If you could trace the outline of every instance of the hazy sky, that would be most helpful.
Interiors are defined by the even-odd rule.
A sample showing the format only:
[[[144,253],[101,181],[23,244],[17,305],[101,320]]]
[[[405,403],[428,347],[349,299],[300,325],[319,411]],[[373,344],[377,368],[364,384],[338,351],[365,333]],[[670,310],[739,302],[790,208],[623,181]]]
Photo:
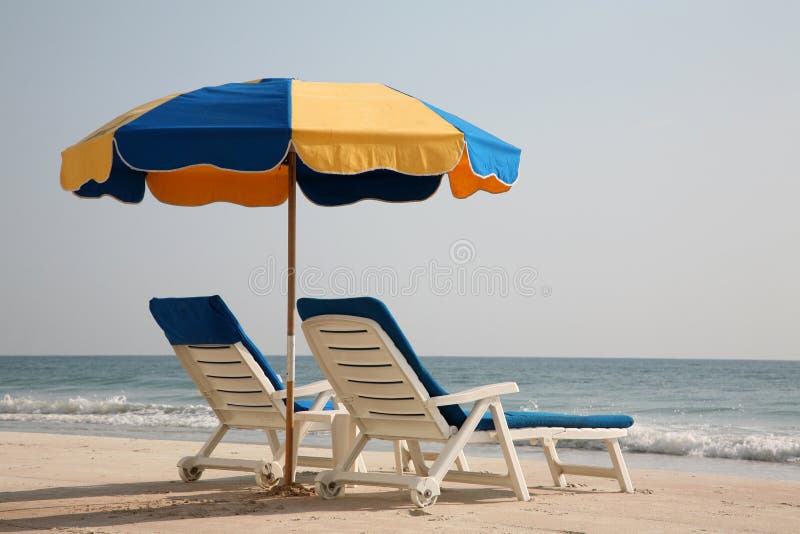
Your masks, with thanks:
[[[459,115],[523,148],[520,179],[510,194],[454,200],[446,183],[427,203],[394,205],[370,202],[339,208],[318,208],[301,197],[298,209],[299,269],[322,276],[321,289],[337,273],[389,266],[406,282],[415,268],[434,264],[470,275],[478,268],[535,269],[534,296],[467,291],[440,297],[425,279],[415,293],[383,296],[420,354],[501,355],[800,358],[800,268],[800,2],[391,2],[18,2],[0,1],[0,152],[2,156],[0,318],[0,354],[167,354],[171,350],[146,308],[150,297],[221,293],[263,351],[280,355],[284,351],[285,301],[277,290],[263,296],[251,290],[251,275],[274,260],[278,269],[285,265],[286,207],[254,209],[225,204],[183,209],[160,204],[148,194],[142,205],[77,199],[59,188],[60,152],[103,123],[136,105],[170,93],[234,81],[286,76],[315,81],[384,82]],[[465,239],[476,255],[462,265],[451,260],[451,246]],[[309,353],[304,341],[298,341],[298,353]]]

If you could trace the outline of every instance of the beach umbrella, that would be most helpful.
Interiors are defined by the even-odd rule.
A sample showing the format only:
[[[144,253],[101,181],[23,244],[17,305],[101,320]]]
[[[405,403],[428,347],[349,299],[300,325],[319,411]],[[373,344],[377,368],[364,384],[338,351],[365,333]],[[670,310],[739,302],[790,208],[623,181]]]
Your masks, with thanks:
[[[295,263],[296,195],[297,185],[311,202],[325,206],[340,206],[367,199],[395,202],[421,201],[434,194],[446,174],[454,197],[465,198],[480,190],[495,193],[508,191],[517,178],[520,150],[469,123],[430,104],[382,84],[350,83],[325,83],[273,78],[209,87],[159,98],[117,117],[62,153],[61,187],[83,198],[110,196],[129,204],[142,201],[146,187],[160,202],[182,206],[197,206],[215,202],[230,202],[250,207],[279,206],[288,200],[288,242],[286,454],[285,473],[293,473],[292,459],[295,363]],[[284,482],[292,484],[291,475]]]

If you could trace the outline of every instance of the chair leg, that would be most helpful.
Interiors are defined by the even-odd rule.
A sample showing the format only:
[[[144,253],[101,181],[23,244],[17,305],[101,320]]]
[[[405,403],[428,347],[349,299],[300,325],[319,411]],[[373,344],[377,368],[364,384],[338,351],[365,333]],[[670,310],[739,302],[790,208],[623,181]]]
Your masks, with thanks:
[[[354,465],[360,457],[361,453],[366,445],[370,438],[364,434],[360,434],[358,438],[341,465],[337,465],[336,471],[349,471]]]
[[[196,456],[209,457],[227,432],[229,428],[226,424],[220,424],[215,431],[204,444],[198,452]]]
[[[466,457],[462,449],[459,453],[456,459],[456,465],[459,471],[469,471],[469,465]]]
[[[400,443],[401,454],[402,460],[402,464],[404,472],[411,472],[411,468],[410,464],[412,460],[408,444],[406,440],[401,440]]]
[[[402,475],[404,471],[403,454],[403,440],[394,440],[393,443],[394,459],[395,467],[395,471],[398,475]]]
[[[561,462],[556,451],[555,440],[549,437],[546,437],[541,439],[544,452],[554,485],[563,488],[567,486],[566,478],[561,467]]]
[[[333,415],[331,434],[332,444],[332,458],[334,467],[337,468],[342,465],[349,450],[352,444],[349,433],[351,429],[349,414]]]
[[[424,455],[418,441],[414,440],[407,441],[409,454],[414,465],[415,473],[420,476],[428,476],[429,468],[425,462]]]
[[[630,476],[617,439],[604,440],[608,449],[616,476],[621,490],[627,493],[634,493],[634,488]]]
[[[357,458],[356,464],[355,471],[363,473],[367,473],[367,468],[365,462],[363,458],[363,455],[359,455],[358,460]]]
[[[508,475],[512,488],[519,501],[530,501],[530,495],[527,486],[511,436],[501,403],[496,397],[489,406],[494,421],[498,439],[508,468]]]
[[[358,427],[354,419],[348,415],[349,425],[347,433],[348,439],[348,451],[355,444],[360,434]],[[360,453],[351,469],[351,471],[366,473],[367,469],[363,454],[364,453]]]
[[[278,437],[277,431],[270,429],[265,430],[265,431],[272,455],[273,460],[278,460],[277,455],[280,448],[280,441]]]
[[[412,461],[412,457],[409,448],[408,442],[405,440],[394,440],[395,458],[395,471],[400,474],[411,472],[410,464]]]
[[[498,397],[478,400],[474,406],[469,415],[456,434],[449,439],[437,458],[433,463],[428,471],[428,476],[434,479],[437,483],[441,482],[458,455],[472,436],[479,422],[489,406],[494,402],[499,402]]]
[[[280,443],[278,447],[275,451],[273,455],[273,460],[279,464],[283,467],[285,463],[285,441],[284,443]]]

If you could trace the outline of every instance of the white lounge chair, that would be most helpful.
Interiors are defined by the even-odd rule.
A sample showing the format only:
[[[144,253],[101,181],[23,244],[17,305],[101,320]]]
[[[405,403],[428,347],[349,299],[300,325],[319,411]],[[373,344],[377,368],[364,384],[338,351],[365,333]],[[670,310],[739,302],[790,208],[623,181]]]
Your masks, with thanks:
[[[180,477],[186,482],[197,481],[205,469],[217,469],[254,472],[258,484],[264,487],[274,486],[283,477],[284,444],[280,442],[276,431],[285,428],[285,389],[280,377],[275,373],[261,353],[245,334],[235,317],[219,296],[155,299],[150,300],[150,311],[163,330],[178,358],[220,421],[216,430],[195,455],[182,458],[177,464]],[[332,467],[340,463],[351,444],[354,429],[346,410],[336,410],[330,400],[334,392],[326,380],[295,388],[296,398],[315,396],[313,401],[300,400],[295,403],[296,431],[295,447],[307,432],[330,431],[332,436],[332,457],[298,456],[295,448],[295,466]],[[211,457],[212,452],[230,428],[264,430],[272,455],[272,461]]]
[[[554,484],[566,486],[565,473],[615,478],[623,491],[632,492],[633,488],[617,441],[634,422],[626,415],[582,416],[536,412],[504,412],[499,396],[519,391],[515,382],[508,382],[478,387],[449,395],[427,371],[385,306],[377,299],[363,297],[347,299],[299,299],[298,310],[303,319],[302,328],[315,358],[336,392],[337,397],[347,408],[361,432],[346,459],[332,470],[324,471],[316,477],[317,493],[325,499],[340,495],[345,483],[408,488],[414,504],[422,508],[436,502],[442,480],[510,487],[520,501],[530,500],[529,493],[513,444],[513,440],[542,441]],[[367,442],[372,438],[406,442],[417,474],[387,473],[354,473],[349,470]],[[558,439],[601,440],[607,444],[613,466],[609,468],[563,464],[557,457],[555,444]],[[499,443],[508,469],[507,474],[492,474],[467,471],[466,462],[458,460],[466,443]],[[440,453],[423,453],[419,443],[428,441],[445,443]],[[458,404],[476,402],[470,411],[464,411]],[[450,470],[455,461],[461,464],[459,470]],[[429,467],[426,459],[435,459]]]

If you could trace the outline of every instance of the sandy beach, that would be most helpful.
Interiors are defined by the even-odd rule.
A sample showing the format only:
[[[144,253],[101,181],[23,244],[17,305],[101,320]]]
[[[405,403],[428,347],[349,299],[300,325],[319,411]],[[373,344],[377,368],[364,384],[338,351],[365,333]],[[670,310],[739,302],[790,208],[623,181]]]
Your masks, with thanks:
[[[0,532],[53,530],[69,532],[170,532],[263,531],[268,528],[283,532],[391,532],[404,531],[523,532],[796,532],[800,516],[800,483],[648,470],[632,470],[636,494],[620,494],[614,481],[571,477],[572,487],[565,490],[552,488],[545,464],[527,461],[523,465],[532,496],[531,502],[517,502],[509,490],[447,483],[437,505],[424,511],[413,508],[405,492],[371,487],[349,488],[347,496],[328,502],[317,497],[269,498],[250,475],[208,470],[200,481],[190,484],[179,482],[174,464],[179,457],[194,452],[198,445],[192,442],[8,432],[0,433]],[[259,457],[264,451],[259,445],[221,444],[219,454],[234,457]],[[388,453],[367,453],[369,467],[389,469],[392,461]],[[477,458],[471,462],[479,468],[499,469],[501,460]],[[298,477],[301,482],[312,484],[314,472],[304,470]]]

